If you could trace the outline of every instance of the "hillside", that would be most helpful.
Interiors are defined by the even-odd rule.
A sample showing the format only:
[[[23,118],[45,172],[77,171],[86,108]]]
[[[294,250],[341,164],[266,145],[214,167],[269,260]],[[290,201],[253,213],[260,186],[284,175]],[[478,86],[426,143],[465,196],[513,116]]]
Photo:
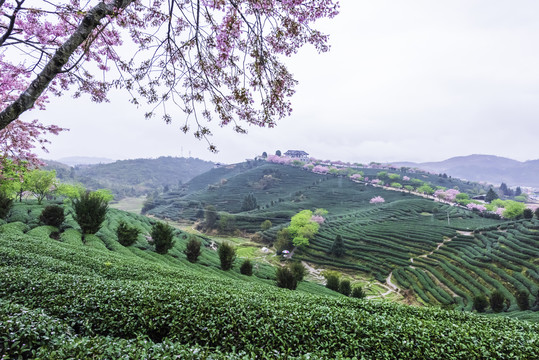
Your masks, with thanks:
[[[420,169],[437,173],[445,173],[451,176],[472,181],[486,181],[498,185],[503,182],[511,186],[526,186],[539,188],[539,179],[537,175],[539,172],[539,160],[532,160],[523,162],[501,157],[489,155],[471,155],[467,156],[454,157],[443,161],[437,162],[414,163],[408,162],[397,162],[392,164],[395,166],[403,166],[416,167]]]
[[[215,268],[215,252],[204,248],[201,264],[189,264],[181,253],[183,234],[178,232],[176,248],[168,255],[157,255],[140,237],[135,246],[122,247],[109,232],[120,219],[147,230],[152,220],[118,211],[110,211],[106,227],[95,236],[89,236],[83,245],[76,227],[69,219],[59,241],[48,237],[56,228],[38,225],[35,220],[42,206],[18,204],[9,220],[23,220],[0,225],[0,352],[6,358],[70,359],[157,358],[226,359],[276,358],[327,359],[332,358],[437,359],[460,358],[491,359],[530,359],[539,357],[539,325],[503,318],[493,318],[431,308],[420,308],[350,298],[330,293],[323,287],[306,283],[296,291],[279,289],[268,279],[240,275],[236,270],[225,272]]]
[[[103,188],[111,190],[117,199],[127,196],[140,196],[169,187],[176,187],[209,170],[213,167],[213,163],[197,159],[189,158],[161,157],[156,159],[145,159],[123,160],[105,164],[70,167],[66,167],[56,162],[48,161],[46,169],[56,169],[58,179],[64,182],[80,182],[87,188],[92,190]]]

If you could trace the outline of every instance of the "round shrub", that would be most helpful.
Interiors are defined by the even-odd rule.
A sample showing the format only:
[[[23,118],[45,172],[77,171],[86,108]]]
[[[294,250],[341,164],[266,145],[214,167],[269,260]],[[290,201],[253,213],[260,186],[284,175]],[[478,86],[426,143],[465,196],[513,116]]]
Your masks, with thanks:
[[[483,295],[477,295],[479,296],[475,296],[473,300],[473,307],[476,311],[480,313],[484,312],[487,306],[488,306],[488,302],[485,296]]]
[[[295,262],[289,265],[290,272],[291,271],[299,284],[304,278],[306,271],[306,270],[302,263],[298,262]]]
[[[286,288],[291,290],[295,290],[297,286],[297,281],[294,275],[290,270],[289,268],[285,267],[279,267],[276,272],[277,286],[281,288]]]
[[[356,298],[364,298],[366,295],[363,290],[361,286],[357,286],[352,289],[351,297]]]
[[[252,263],[248,260],[245,260],[242,264],[240,268],[240,273],[244,275],[251,276],[253,272],[253,267]]]
[[[339,284],[338,292],[346,296],[349,296],[351,292],[351,285],[349,280],[341,280]]]
[[[98,232],[105,219],[108,208],[108,202],[99,193],[86,191],[80,194],[80,196],[73,201],[73,207],[75,211],[75,219],[79,225],[83,234],[94,234]]]
[[[168,250],[172,248],[174,244],[173,235],[175,230],[171,226],[165,223],[161,222],[157,222],[152,228],[151,232],[151,236],[154,242],[156,252],[160,254],[167,254]]]
[[[326,288],[336,291],[338,291],[339,287],[339,278],[335,275],[328,275],[326,279]]]
[[[39,219],[43,224],[56,227],[60,227],[65,219],[64,211],[63,207],[56,205],[51,205],[44,208],[39,218]]]
[[[116,233],[118,238],[119,243],[124,246],[129,246],[133,245],[136,241],[138,236],[141,232],[139,228],[129,226],[125,221],[121,221],[116,229]]]

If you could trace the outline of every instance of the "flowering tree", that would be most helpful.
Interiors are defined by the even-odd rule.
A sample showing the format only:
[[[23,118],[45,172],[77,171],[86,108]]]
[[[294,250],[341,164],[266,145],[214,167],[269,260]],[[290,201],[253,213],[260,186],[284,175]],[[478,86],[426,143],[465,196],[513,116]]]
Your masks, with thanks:
[[[356,173],[350,176],[351,181],[352,180],[360,180],[362,179],[362,175],[357,173]]]
[[[374,204],[383,203],[385,202],[384,198],[381,197],[381,196],[378,196],[371,198],[369,202],[370,204]]]
[[[18,119],[24,112],[36,107],[43,109],[47,101],[47,94],[61,95],[66,90],[73,89],[76,97],[87,94],[96,102],[107,101],[107,93],[113,86],[128,91],[135,105],[146,101],[152,109],[145,114],[149,118],[159,113],[166,123],[173,121],[169,105],[176,105],[188,115],[180,128],[206,140],[212,134],[205,122],[217,118],[220,126],[232,124],[236,132],[245,133],[244,124],[273,127],[277,120],[289,115],[291,111],[290,101],[296,82],[281,60],[283,56],[290,56],[308,42],[320,52],[328,51],[327,36],[311,27],[320,18],[332,18],[337,14],[338,4],[333,0],[151,0],[62,0],[56,1],[0,0],[0,143],[2,154],[11,151],[11,156],[25,156],[31,149],[27,143],[41,142],[43,134],[61,131],[56,127],[46,127],[37,122],[22,122]],[[120,46],[130,44],[134,52],[129,54],[119,50]],[[210,150],[215,151],[215,146],[209,143]],[[29,139],[18,141],[26,135]]]
[[[482,205],[474,203],[470,203],[465,206],[470,210],[474,210],[478,211],[482,213],[482,212],[486,211],[486,207]]]
[[[439,189],[434,192],[434,196],[440,198],[438,199],[444,200],[450,202],[454,202],[456,198],[456,196],[460,193],[458,190],[454,189],[446,189],[448,190]]]
[[[269,155],[266,160],[266,161],[279,164],[288,165],[292,163],[292,158],[288,157],[284,157],[273,155]]]
[[[316,165],[312,170],[312,172],[322,174],[326,174],[328,173],[330,169],[328,167],[320,165]]]

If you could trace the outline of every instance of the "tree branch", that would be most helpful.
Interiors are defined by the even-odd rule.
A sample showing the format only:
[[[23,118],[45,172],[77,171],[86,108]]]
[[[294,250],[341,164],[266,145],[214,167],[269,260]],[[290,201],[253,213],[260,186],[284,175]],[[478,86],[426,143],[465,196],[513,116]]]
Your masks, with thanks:
[[[108,15],[114,15],[118,9],[124,9],[131,4],[134,0],[117,0],[112,3],[106,4],[102,2],[97,5],[87,12],[75,32],[60,46],[52,57],[42,70],[23,93],[10,105],[0,112],[0,131],[19,117],[23,112],[28,110],[34,106],[35,102],[47,88],[53,79],[60,73],[62,73],[62,67],[67,64],[71,56],[77,49],[87,39],[100,23],[103,18]]]

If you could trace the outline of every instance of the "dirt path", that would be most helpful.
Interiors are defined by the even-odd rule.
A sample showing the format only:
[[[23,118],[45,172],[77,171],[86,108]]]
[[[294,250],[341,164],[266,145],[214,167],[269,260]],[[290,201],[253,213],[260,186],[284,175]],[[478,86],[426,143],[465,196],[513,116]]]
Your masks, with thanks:
[[[316,269],[306,262],[304,261],[301,262],[306,269],[309,275],[313,278],[318,282],[323,283],[325,283],[325,278],[321,275],[322,269]]]

